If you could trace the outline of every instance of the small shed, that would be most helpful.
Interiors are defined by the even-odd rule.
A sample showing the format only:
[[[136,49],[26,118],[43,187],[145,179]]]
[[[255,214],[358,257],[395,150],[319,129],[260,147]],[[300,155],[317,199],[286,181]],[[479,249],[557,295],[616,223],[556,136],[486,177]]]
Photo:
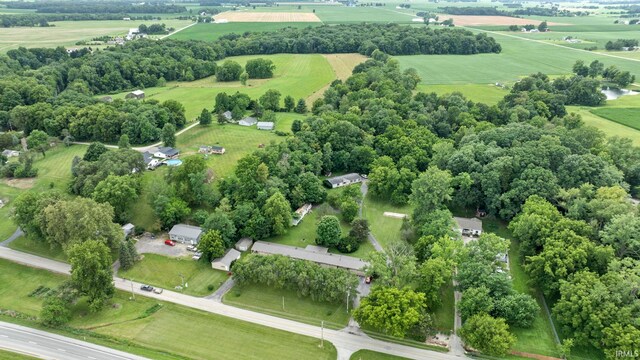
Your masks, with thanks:
[[[257,128],[260,130],[265,130],[270,131],[274,129],[274,123],[272,122],[257,122]]]
[[[241,254],[238,250],[233,249],[229,249],[223,257],[215,259],[211,262],[212,268],[217,270],[230,271],[232,263],[240,258]]]
[[[222,114],[227,121],[231,121],[233,119],[232,114],[232,112],[230,111],[226,111],[222,113]]]
[[[141,90],[134,90],[126,95],[125,98],[128,99],[134,99],[138,100],[146,98],[145,97],[145,93]]]
[[[297,226],[304,217],[310,212],[312,208],[312,204],[305,204],[299,208],[295,211],[295,214],[292,219],[292,224],[293,226]]]
[[[172,227],[169,233],[170,240],[176,241],[182,243],[188,243],[192,245],[198,244],[202,231],[200,227],[183,224],[177,224]]]
[[[239,251],[243,252],[249,250],[253,243],[253,240],[250,238],[243,238],[236,242],[236,243],[234,247]]]
[[[135,227],[132,223],[129,223],[124,225],[123,224],[122,228],[125,238],[128,236],[132,235],[134,233]]]
[[[248,117],[241,119],[238,123],[239,125],[244,126],[252,126],[256,124],[258,122],[256,118],[252,117]]]

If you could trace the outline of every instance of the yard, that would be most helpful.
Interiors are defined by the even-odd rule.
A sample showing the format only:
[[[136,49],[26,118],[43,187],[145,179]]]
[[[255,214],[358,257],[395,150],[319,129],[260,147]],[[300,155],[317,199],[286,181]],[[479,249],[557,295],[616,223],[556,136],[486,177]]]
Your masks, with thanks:
[[[438,331],[446,334],[453,331],[454,327],[455,309],[454,289],[453,284],[450,284],[441,289],[440,296],[442,303],[433,313],[433,318],[435,327]]]
[[[333,329],[341,329],[347,326],[350,315],[346,310],[346,301],[339,304],[313,301],[310,297],[304,297],[298,296],[294,290],[282,289],[275,289],[266,285],[258,284],[252,284],[245,286],[232,288],[223,298],[224,303],[230,305],[280,317],[315,325],[320,325],[321,321],[324,321],[324,326]]]
[[[359,350],[351,355],[350,360],[402,360],[407,358],[377,352],[369,350]]]
[[[118,276],[138,282],[144,282],[156,287],[172,290],[177,286],[181,285],[183,280],[180,275],[184,276],[184,283],[188,285],[183,291],[186,294],[196,296],[205,296],[214,292],[222,283],[229,278],[226,272],[211,269],[210,263],[203,261],[197,261],[193,260],[189,257],[173,258],[155,254],[143,254],[144,258],[133,266],[135,267],[125,271],[119,271]]]
[[[9,244],[9,248],[27,253],[28,253],[55,260],[66,262],[67,261],[67,257],[64,251],[59,247],[52,248],[47,242],[34,239],[27,235],[23,235]]]
[[[363,217],[369,221],[371,232],[382,246],[386,248],[393,242],[400,240],[400,232],[403,220],[401,219],[383,216],[384,212],[392,212],[410,215],[412,211],[410,205],[399,206],[395,206],[385,201],[375,199],[372,195],[368,194],[364,199],[363,212]]]
[[[336,358],[336,351],[332,344],[325,342],[324,350],[319,348],[319,340],[220,316],[168,303],[158,302],[150,298],[138,295],[135,302],[129,300],[129,293],[117,291],[111,305],[97,313],[90,313],[84,301],[80,301],[73,309],[73,319],[69,325],[79,330],[47,330],[101,344],[156,359],[167,359],[185,358],[201,360],[211,359],[213,350],[216,358],[267,359],[292,359],[310,358],[327,360]],[[62,283],[67,277],[1,260],[0,266],[3,270],[0,274],[0,308],[13,310],[37,317],[43,299],[28,295],[41,285],[52,288]],[[1,320],[8,320],[32,327],[40,327],[37,322],[29,320],[17,320],[3,316]],[[203,342],[202,336],[215,341],[215,350],[211,349],[210,342]]]
[[[35,360],[38,359],[30,356],[29,356],[11,352],[0,350],[0,358],[4,360]]]

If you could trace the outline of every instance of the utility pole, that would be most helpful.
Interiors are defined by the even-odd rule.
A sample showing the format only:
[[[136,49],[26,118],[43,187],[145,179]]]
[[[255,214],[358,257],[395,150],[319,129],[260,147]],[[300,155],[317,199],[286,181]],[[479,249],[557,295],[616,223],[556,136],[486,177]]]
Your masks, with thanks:
[[[184,287],[185,283],[184,282],[184,278],[183,274],[179,273],[179,275],[181,278],[181,291],[184,291]]]

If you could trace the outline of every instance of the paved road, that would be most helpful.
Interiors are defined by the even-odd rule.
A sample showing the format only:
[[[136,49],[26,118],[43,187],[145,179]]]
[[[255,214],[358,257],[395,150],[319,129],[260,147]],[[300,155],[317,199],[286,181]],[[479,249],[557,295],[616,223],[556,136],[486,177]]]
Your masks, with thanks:
[[[70,338],[22,326],[4,322],[0,322],[0,348],[19,353],[44,359],[61,360],[147,360],[145,358],[120,351]]]
[[[177,30],[169,34],[163,36],[159,38],[161,40],[168,37],[173,35],[179,32],[197,24],[197,22],[195,22],[191,24]]]
[[[197,309],[211,313],[290,332],[312,337],[319,338],[321,334],[320,326],[314,326],[234,307],[204,298],[199,298],[167,290],[160,295],[139,290],[141,283],[133,282],[133,291],[138,295],[145,296]],[[448,360],[459,359],[459,356],[381,341],[350,333],[345,330],[334,330],[324,329],[324,339],[334,344],[339,352],[339,358],[343,358],[347,355],[360,349],[366,349],[413,359],[430,360]],[[18,263],[59,273],[70,274],[70,265],[65,263],[43,258],[6,248],[0,247],[0,258],[7,259]],[[120,278],[114,277],[115,288],[125,291],[131,291],[131,281]]]
[[[235,284],[235,280],[231,277],[229,277],[215,292],[210,295],[205,297],[207,299],[213,300],[218,302],[222,302],[222,298]]]
[[[6,247],[12,242],[21,236],[24,235],[24,232],[18,227],[14,233],[8,238],[0,243],[0,246],[5,247]]]

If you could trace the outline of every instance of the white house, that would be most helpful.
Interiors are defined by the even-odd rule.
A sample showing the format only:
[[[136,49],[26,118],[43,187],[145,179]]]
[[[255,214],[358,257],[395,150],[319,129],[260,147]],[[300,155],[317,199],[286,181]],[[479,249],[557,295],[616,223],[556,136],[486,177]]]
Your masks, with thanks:
[[[20,152],[18,151],[6,149],[7,150],[2,151],[2,155],[6,156],[7,158],[12,157],[18,157],[20,154]]]
[[[153,156],[157,158],[166,159],[171,159],[176,157],[179,155],[179,151],[176,149],[169,147],[159,147],[154,151]]]
[[[244,126],[252,126],[256,124],[258,122],[256,118],[252,117],[248,117],[241,119],[238,123],[239,125]]]
[[[363,177],[356,173],[347,174],[326,179],[323,183],[330,188],[334,188],[351,185],[351,184],[363,182]]]
[[[217,270],[230,271],[232,263],[240,258],[241,254],[238,250],[234,249],[229,249],[223,257],[215,259],[211,262],[212,268]]]
[[[457,230],[464,236],[480,236],[482,233],[482,220],[475,218],[469,218],[453,217],[457,225]]]
[[[305,204],[295,211],[295,215],[292,219],[292,224],[293,226],[297,226],[302,220],[306,215],[306,214],[310,212],[312,208],[312,204]]]
[[[270,131],[274,129],[274,123],[272,122],[257,122],[257,128],[260,130],[266,130]]]
[[[144,99],[145,95],[144,91],[140,90],[134,90],[126,95],[125,98],[128,99],[135,99],[137,100]]]
[[[200,237],[202,234],[202,230],[200,227],[183,224],[177,224],[172,227],[169,233],[169,238],[171,240],[183,243],[188,243],[192,245],[199,243]]]

